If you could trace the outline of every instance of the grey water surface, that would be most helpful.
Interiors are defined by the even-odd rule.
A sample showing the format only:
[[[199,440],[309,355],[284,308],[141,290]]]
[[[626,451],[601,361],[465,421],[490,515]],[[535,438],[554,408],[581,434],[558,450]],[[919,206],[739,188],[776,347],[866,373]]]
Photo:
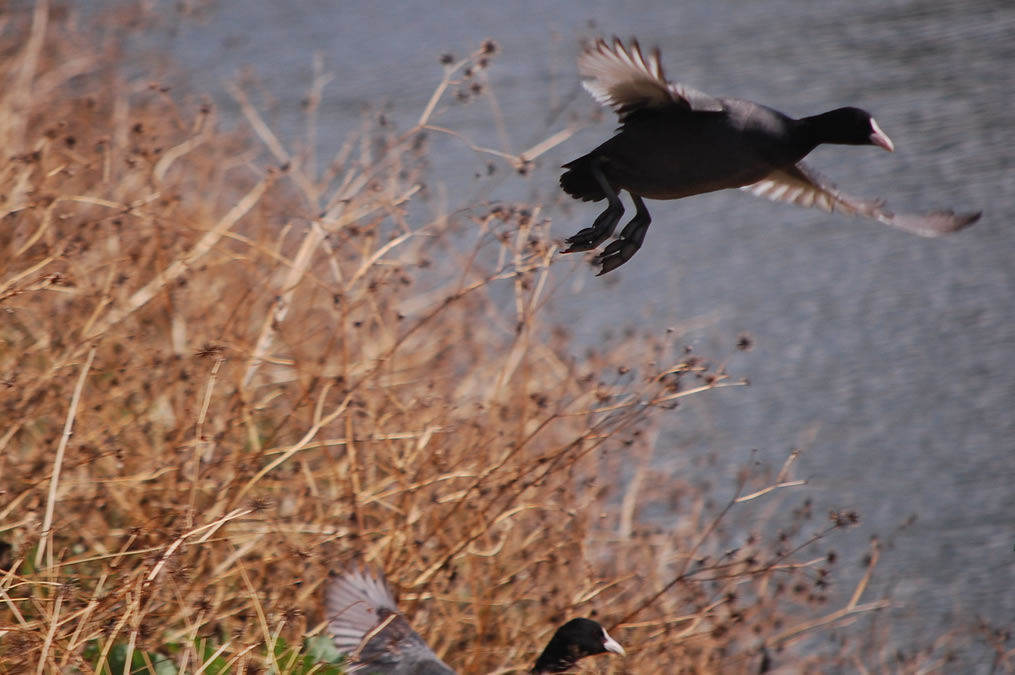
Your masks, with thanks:
[[[709,452],[720,458],[712,483],[732,486],[737,467],[754,459],[776,469],[792,447],[802,451],[795,474],[810,481],[785,503],[809,496],[818,514],[833,509],[857,509],[863,524],[834,541],[851,580],[858,578],[869,537],[880,534],[888,544],[867,599],[890,595],[893,637],[904,650],[981,617],[1003,627],[1015,624],[1015,159],[1015,4],[1009,0],[878,0],[640,1],[387,2],[246,0],[213,4],[205,19],[182,21],[164,40],[182,82],[193,91],[219,91],[247,65],[275,100],[273,122],[297,135],[315,51],[337,76],[325,92],[321,115],[323,156],[337,147],[368,105],[384,107],[405,126],[419,114],[441,73],[437,58],[445,49],[463,55],[489,36],[502,47],[488,76],[514,153],[594,111],[595,103],[579,88],[575,60],[581,38],[613,33],[661,47],[667,74],[708,92],[757,100],[799,117],[847,104],[869,109],[898,147],[893,155],[874,148],[822,147],[809,161],[851,194],[885,198],[896,210],[952,207],[985,212],[981,223],[948,239],[922,239],[877,224],[776,204],[729,192],[649,205],[655,219],[644,248],[628,265],[602,279],[576,255],[558,262],[553,311],[575,334],[576,352],[621,323],[658,335],[670,326],[699,353],[729,356],[728,369],[753,385],[691,398],[658,443],[674,474],[692,470],[686,457]],[[611,133],[615,119],[607,116],[542,157],[526,179],[504,171],[483,193],[474,177],[490,159],[465,152],[438,159],[451,207],[518,195],[545,200],[555,236],[562,238],[591,223],[602,206],[570,202],[556,189],[557,166],[589,150]],[[501,147],[489,107],[480,102],[449,112],[452,127],[479,143]],[[738,353],[733,346],[741,333],[751,334],[754,350]]]

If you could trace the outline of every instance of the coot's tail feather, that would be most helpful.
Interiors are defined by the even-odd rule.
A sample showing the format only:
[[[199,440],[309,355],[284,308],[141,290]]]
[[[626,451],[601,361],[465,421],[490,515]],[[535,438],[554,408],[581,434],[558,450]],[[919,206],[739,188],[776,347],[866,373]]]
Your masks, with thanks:
[[[560,186],[566,193],[575,198],[584,201],[599,201],[605,198],[605,194],[593,175],[591,168],[592,160],[590,155],[586,155],[562,166],[567,170],[561,175]]]

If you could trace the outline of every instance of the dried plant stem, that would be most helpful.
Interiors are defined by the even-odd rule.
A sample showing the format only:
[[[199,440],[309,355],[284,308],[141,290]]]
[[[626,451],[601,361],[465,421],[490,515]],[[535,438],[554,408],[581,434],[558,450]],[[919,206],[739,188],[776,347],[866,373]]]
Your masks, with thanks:
[[[243,90],[235,85],[229,85],[229,92],[238,102],[244,115],[255,132],[272,153],[279,163],[287,168],[287,172],[292,176],[310,204],[316,207],[317,201],[317,189],[300,167],[293,166],[291,156],[286,150],[283,144],[264,121],[254,106],[250,103]]]
[[[265,318],[257,341],[249,359],[247,369],[242,382],[244,390],[249,388],[256,373],[266,356],[273,346],[276,333],[284,321],[297,286],[309,267],[314,253],[325,237],[325,232],[316,221],[312,221],[309,230],[296,255],[283,283],[283,292],[277,296]]]
[[[32,97],[31,89],[38,72],[48,25],[49,13],[49,0],[36,0],[30,32],[20,59],[20,64],[11,91],[16,109],[23,109],[30,101]],[[22,139],[26,137],[25,129],[26,121],[20,114],[8,117],[4,115],[4,122],[10,127],[5,130],[5,136]]]
[[[808,484],[806,480],[786,480],[791,468],[799,456],[800,452],[795,450],[788,455],[776,479],[775,483],[753,493],[736,498],[737,503],[749,501],[765,495],[775,490],[790,487],[794,487]]]
[[[48,660],[48,653],[52,643],[53,637],[57,628],[60,624],[59,619],[60,612],[63,601],[63,593],[57,592],[55,600],[52,614],[49,618],[49,629],[43,644],[36,671],[37,675],[41,675],[44,671]]]
[[[222,238],[227,231],[237,224],[240,220],[262,197],[274,180],[274,175],[270,173],[261,180],[224,215],[209,232],[202,237],[189,253],[174,262],[163,272],[155,276],[153,280],[133,294],[123,307],[114,308],[105,318],[88,327],[85,332],[86,337],[91,338],[102,334],[145,305],[168,285],[186,273],[190,267],[211,250]]]
[[[127,590],[124,598],[127,609],[121,614],[113,627],[108,633],[100,652],[99,663],[107,663],[109,653],[113,646],[117,638],[132,615],[132,610],[136,605],[134,596],[134,592]],[[125,663],[130,664],[129,659]]]
[[[98,580],[87,605],[80,613],[76,627],[69,641],[70,648],[65,651],[63,658],[60,664],[61,669],[66,668],[71,657],[77,653],[77,649],[80,642],[82,633],[87,625],[90,617],[99,605],[99,599],[105,589],[105,585],[108,578],[108,573],[104,572]]]
[[[766,641],[768,645],[773,646],[785,643],[803,634],[825,626],[839,623],[845,619],[864,613],[886,608],[891,606],[890,601],[877,601],[861,604],[859,600],[871,579],[878,560],[880,548],[876,540],[871,544],[871,559],[863,576],[857,585],[848,603],[842,608],[818,619],[801,623],[775,635]]]
[[[256,483],[273,470],[282,464],[298,452],[317,435],[321,428],[331,423],[345,413],[352,398],[351,391],[335,409],[323,416],[319,406],[315,416],[315,422],[298,442],[281,455],[270,462],[253,476],[231,499],[232,503],[238,503]],[[322,391],[319,401],[323,402],[326,398],[327,394],[330,389],[330,384]]]
[[[37,568],[42,566],[43,558],[47,551],[47,542],[52,538],[52,526],[57,498],[57,494],[63,462],[67,445],[71,437],[75,418],[83,389],[89,372],[96,353],[97,348],[93,346],[89,352],[74,389],[63,430],[53,462],[53,466],[41,536],[37,550],[34,563]],[[49,567],[53,565],[51,558]]]
[[[196,513],[198,487],[200,480],[200,469],[202,456],[208,449],[208,443],[204,434],[204,426],[207,416],[219,370],[225,361],[224,358],[219,357],[212,368],[205,391],[201,409],[198,417],[193,445],[193,466],[191,480],[190,507],[187,519],[187,527],[193,527],[194,518]]]
[[[144,580],[145,585],[153,583],[174,553],[189,539],[200,533],[202,535],[195,540],[199,543],[208,540],[213,534],[230,521],[252,513],[250,509],[234,509],[233,511],[211,522],[193,529],[176,539],[167,547],[157,563],[152,568]]]

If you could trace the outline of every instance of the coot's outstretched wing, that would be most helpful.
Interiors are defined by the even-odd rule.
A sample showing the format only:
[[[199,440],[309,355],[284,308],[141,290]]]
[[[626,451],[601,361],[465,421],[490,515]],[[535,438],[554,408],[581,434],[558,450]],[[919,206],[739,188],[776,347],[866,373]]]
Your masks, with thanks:
[[[695,111],[723,111],[723,104],[717,99],[686,85],[667,81],[661,63],[658,49],[652,49],[646,59],[636,39],[632,40],[629,48],[614,36],[612,45],[601,39],[586,48],[578,61],[579,69],[585,89],[599,102],[615,111],[622,122],[631,114],[644,110],[676,106]]]
[[[857,198],[842,192],[816,172],[801,162],[789,168],[775,171],[763,180],[740,188],[751,193],[771,200],[868,218],[921,236],[934,237],[957,231],[975,223],[981,216],[981,212],[958,214],[950,210],[923,212],[895,212],[887,208],[883,201]]]

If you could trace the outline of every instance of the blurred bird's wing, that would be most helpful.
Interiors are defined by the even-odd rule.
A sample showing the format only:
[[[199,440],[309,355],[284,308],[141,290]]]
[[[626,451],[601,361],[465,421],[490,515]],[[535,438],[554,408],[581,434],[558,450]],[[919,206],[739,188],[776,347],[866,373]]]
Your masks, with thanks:
[[[440,660],[403,616],[399,614],[390,590],[381,574],[374,574],[362,567],[355,567],[329,580],[325,595],[325,607],[328,629],[336,646],[350,661],[349,673],[377,673],[383,675],[454,675],[454,671]]]

